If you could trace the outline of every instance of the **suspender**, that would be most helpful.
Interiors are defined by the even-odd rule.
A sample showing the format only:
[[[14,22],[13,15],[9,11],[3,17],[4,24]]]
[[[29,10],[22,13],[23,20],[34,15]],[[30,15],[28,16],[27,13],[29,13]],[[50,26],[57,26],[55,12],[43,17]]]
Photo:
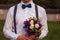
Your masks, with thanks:
[[[14,31],[17,35],[16,24],[16,16],[17,8],[17,4],[14,9]]]
[[[36,17],[38,20],[38,9],[37,5],[35,5]]]
[[[16,24],[16,16],[17,8],[17,4],[14,9],[14,31],[17,35]],[[36,16],[38,20],[38,8],[36,4],[35,6]]]

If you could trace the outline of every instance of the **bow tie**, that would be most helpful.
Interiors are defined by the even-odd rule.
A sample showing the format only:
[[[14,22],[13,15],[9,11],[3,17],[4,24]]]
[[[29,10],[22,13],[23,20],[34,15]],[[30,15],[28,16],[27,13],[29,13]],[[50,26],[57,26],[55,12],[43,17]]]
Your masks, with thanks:
[[[26,7],[31,8],[32,7],[31,4],[26,5],[22,4],[22,9],[25,9]]]

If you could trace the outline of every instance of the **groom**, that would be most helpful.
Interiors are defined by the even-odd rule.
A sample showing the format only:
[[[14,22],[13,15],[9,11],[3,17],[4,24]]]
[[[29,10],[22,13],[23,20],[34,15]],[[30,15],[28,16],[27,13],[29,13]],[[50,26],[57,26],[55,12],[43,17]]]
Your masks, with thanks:
[[[15,6],[12,7],[9,9],[8,14],[7,13],[6,21],[3,30],[4,34],[8,38],[12,40],[34,40],[35,39],[35,35],[32,35],[32,36],[27,36],[26,32],[24,31],[23,26],[25,25],[23,24],[24,20],[25,20],[31,17],[36,17],[36,12],[35,12],[35,4],[33,3],[33,0],[21,0],[21,3],[18,4],[17,5],[16,7],[17,9],[15,9]],[[41,29],[41,35],[38,37],[40,39],[44,38],[47,34],[48,33],[48,27],[47,27],[47,16],[45,11],[45,9],[38,5],[37,5],[37,8],[38,8],[38,15],[41,23],[43,25]],[[16,19],[15,20],[16,22],[15,21],[16,25],[15,25],[16,27],[14,28],[14,18],[16,16]],[[16,13],[16,15],[14,16],[14,13]],[[16,11],[14,12],[14,10]],[[14,29],[16,29],[14,30]],[[14,31],[16,31],[14,32]],[[14,17],[13,17],[14,16]],[[15,32],[16,32],[16,33]]]

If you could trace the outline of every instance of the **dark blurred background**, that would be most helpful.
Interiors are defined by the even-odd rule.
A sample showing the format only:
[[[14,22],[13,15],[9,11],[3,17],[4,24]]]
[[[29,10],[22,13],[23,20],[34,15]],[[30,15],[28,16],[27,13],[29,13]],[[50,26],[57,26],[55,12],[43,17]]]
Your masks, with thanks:
[[[39,5],[45,7],[43,8],[48,8],[59,9],[60,7],[60,0],[33,0],[35,3]],[[0,3],[1,4],[16,4],[20,2],[22,0],[1,0]]]

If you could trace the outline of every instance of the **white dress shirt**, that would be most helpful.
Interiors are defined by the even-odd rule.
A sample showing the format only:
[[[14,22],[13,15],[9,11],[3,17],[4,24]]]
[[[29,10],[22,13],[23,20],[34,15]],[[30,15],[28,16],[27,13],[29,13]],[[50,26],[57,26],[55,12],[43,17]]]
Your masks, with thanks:
[[[13,31],[12,33],[12,29],[14,32],[13,26],[14,28],[14,20],[13,22],[14,16],[13,18],[14,12],[14,7],[16,6],[11,7],[9,10],[7,15],[5,24],[3,29],[4,35],[8,38],[12,40],[16,40],[19,35],[24,35],[26,33],[24,29],[23,28],[24,24],[23,24],[25,20],[31,17],[36,17],[35,6],[36,5],[32,2],[31,1],[32,8],[25,7],[27,8],[23,9],[22,8],[22,4],[25,4],[22,2],[20,3],[19,3],[17,7],[16,20],[16,25],[17,29],[16,27],[17,31],[17,33],[16,35]],[[38,12],[39,16],[38,14],[41,24],[43,25],[41,29],[41,35],[39,37],[40,39],[44,38],[47,34],[48,33],[47,20],[47,16],[44,8],[41,7],[37,5],[38,7]]]

